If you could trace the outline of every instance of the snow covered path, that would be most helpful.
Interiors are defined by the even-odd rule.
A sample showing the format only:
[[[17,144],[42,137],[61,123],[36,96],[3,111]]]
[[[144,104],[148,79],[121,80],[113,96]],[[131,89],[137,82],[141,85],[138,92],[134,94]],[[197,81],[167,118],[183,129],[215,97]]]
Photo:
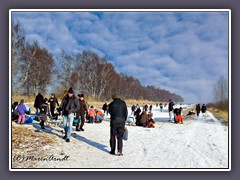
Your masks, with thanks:
[[[110,132],[109,121],[108,117],[101,124],[91,124],[85,123],[85,132],[77,132],[73,130],[73,136],[70,143],[66,143],[62,138],[61,128],[54,127],[50,128],[48,127],[42,132],[46,132],[46,135],[51,136],[56,140],[56,145],[52,146],[43,147],[47,153],[57,157],[65,155],[69,156],[68,161],[58,162],[51,161],[47,162],[39,162],[34,168],[228,168],[228,127],[221,124],[211,113],[207,111],[204,116],[197,117],[195,116],[184,121],[184,124],[176,124],[168,122],[168,112],[161,112],[155,107],[153,112],[156,123],[156,128],[146,128],[134,126],[128,126],[129,134],[129,139],[123,143],[123,156],[120,157],[109,154],[109,136]],[[39,128],[37,124],[32,126],[37,129]]]

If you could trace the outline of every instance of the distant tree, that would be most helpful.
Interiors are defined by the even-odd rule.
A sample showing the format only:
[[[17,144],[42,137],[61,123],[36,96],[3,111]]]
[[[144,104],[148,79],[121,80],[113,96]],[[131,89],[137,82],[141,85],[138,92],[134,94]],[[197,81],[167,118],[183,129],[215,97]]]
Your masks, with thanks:
[[[58,60],[58,61],[60,65],[60,69],[56,72],[57,74],[58,83],[59,83],[62,88],[67,89],[68,89],[73,86],[73,83],[71,79],[72,79],[74,66],[74,57],[73,57],[65,52],[66,51],[62,50],[61,54]]]
[[[21,62],[25,53],[26,47],[25,37],[23,28],[20,22],[16,20],[12,20],[11,25],[11,64],[12,90],[13,93],[16,93],[16,89],[18,88],[19,84],[19,80],[21,80],[22,71],[23,71],[20,67],[22,63],[23,62]]]
[[[216,83],[214,87],[214,98],[215,102],[219,103],[220,104],[220,108],[225,108],[223,107],[224,103],[224,101],[225,103],[227,99],[228,101],[228,89],[227,80],[223,77],[225,76],[220,76],[220,77]]]

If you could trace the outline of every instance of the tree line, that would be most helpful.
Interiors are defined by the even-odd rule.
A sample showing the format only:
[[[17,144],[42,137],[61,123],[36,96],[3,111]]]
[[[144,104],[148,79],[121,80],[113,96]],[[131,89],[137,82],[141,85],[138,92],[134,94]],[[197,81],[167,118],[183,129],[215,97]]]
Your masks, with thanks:
[[[105,56],[101,57],[94,52],[85,50],[74,55],[69,54],[62,50],[61,55],[54,60],[52,55],[46,48],[40,47],[39,43],[36,40],[33,44],[29,44],[25,39],[24,30],[19,21],[12,21],[12,47],[11,51],[12,77],[12,93],[17,94],[35,95],[39,92],[46,93],[48,86],[54,86],[55,92],[66,90],[71,87],[77,91],[83,93],[92,98],[98,100],[109,100],[112,94],[117,94],[124,99],[135,99],[139,100],[141,99],[153,101],[167,101],[171,99],[176,102],[183,102],[183,98],[180,96],[165,90],[157,88],[153,86],[143,86],[139,80],[131,76],[129,76],[116,72],[114,67]]]

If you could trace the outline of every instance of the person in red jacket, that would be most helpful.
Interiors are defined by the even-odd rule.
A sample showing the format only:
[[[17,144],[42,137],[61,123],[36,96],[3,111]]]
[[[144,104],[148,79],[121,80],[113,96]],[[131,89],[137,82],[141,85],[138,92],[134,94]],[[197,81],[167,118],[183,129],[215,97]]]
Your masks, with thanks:
[[[183,120],[182,116],[178,113],[177,112],[176,117],[177,123],[183,124]]]
[[[91,106],[88,112],[89,118],[89,123],[93,123],[95,115],[96,115],[96,113],[93,106]]]

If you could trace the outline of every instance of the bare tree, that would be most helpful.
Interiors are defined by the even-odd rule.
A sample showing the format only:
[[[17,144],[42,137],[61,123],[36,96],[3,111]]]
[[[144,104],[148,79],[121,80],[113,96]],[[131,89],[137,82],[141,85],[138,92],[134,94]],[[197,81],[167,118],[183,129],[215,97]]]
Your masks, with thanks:
[[[58,80],[61,86],[65,89],[70,88],[68,87],[73,86],[73,84],[71,80],[74,67],[73,61],[74,63],[74,59],[71,55],[67,54],[63,49],[62,51],[59,60],[60,64],[60,68],[57,72],[57,74]]]
[[[228,98],[228,89],[227,80],[223,77],[225,76],[220,76],[220,77],[216,83],[214,87],[214,98],[215,102],[216,102],[220,104],[220,108],[223,108],[224,100],[225,102]]]
[[[25,45],[25,38],[24,31],[20,22],[12,20],[11,39],[11,66],[12,74],[15,75],[18,68],[18,64],[24,53]]]
[[[25,49],[25,53],[23,55],[22,59],[20,61],[19,65],[19,69],[23,70],[22,74],[19,77],[18,81],[18,85],[15,92],[17,95],[19,91],[20,91],[27,81],[29,76],[30,68],[32,63],[38,47],[38,45],[35,41],[34,45],[31,45],[27,44]]]

